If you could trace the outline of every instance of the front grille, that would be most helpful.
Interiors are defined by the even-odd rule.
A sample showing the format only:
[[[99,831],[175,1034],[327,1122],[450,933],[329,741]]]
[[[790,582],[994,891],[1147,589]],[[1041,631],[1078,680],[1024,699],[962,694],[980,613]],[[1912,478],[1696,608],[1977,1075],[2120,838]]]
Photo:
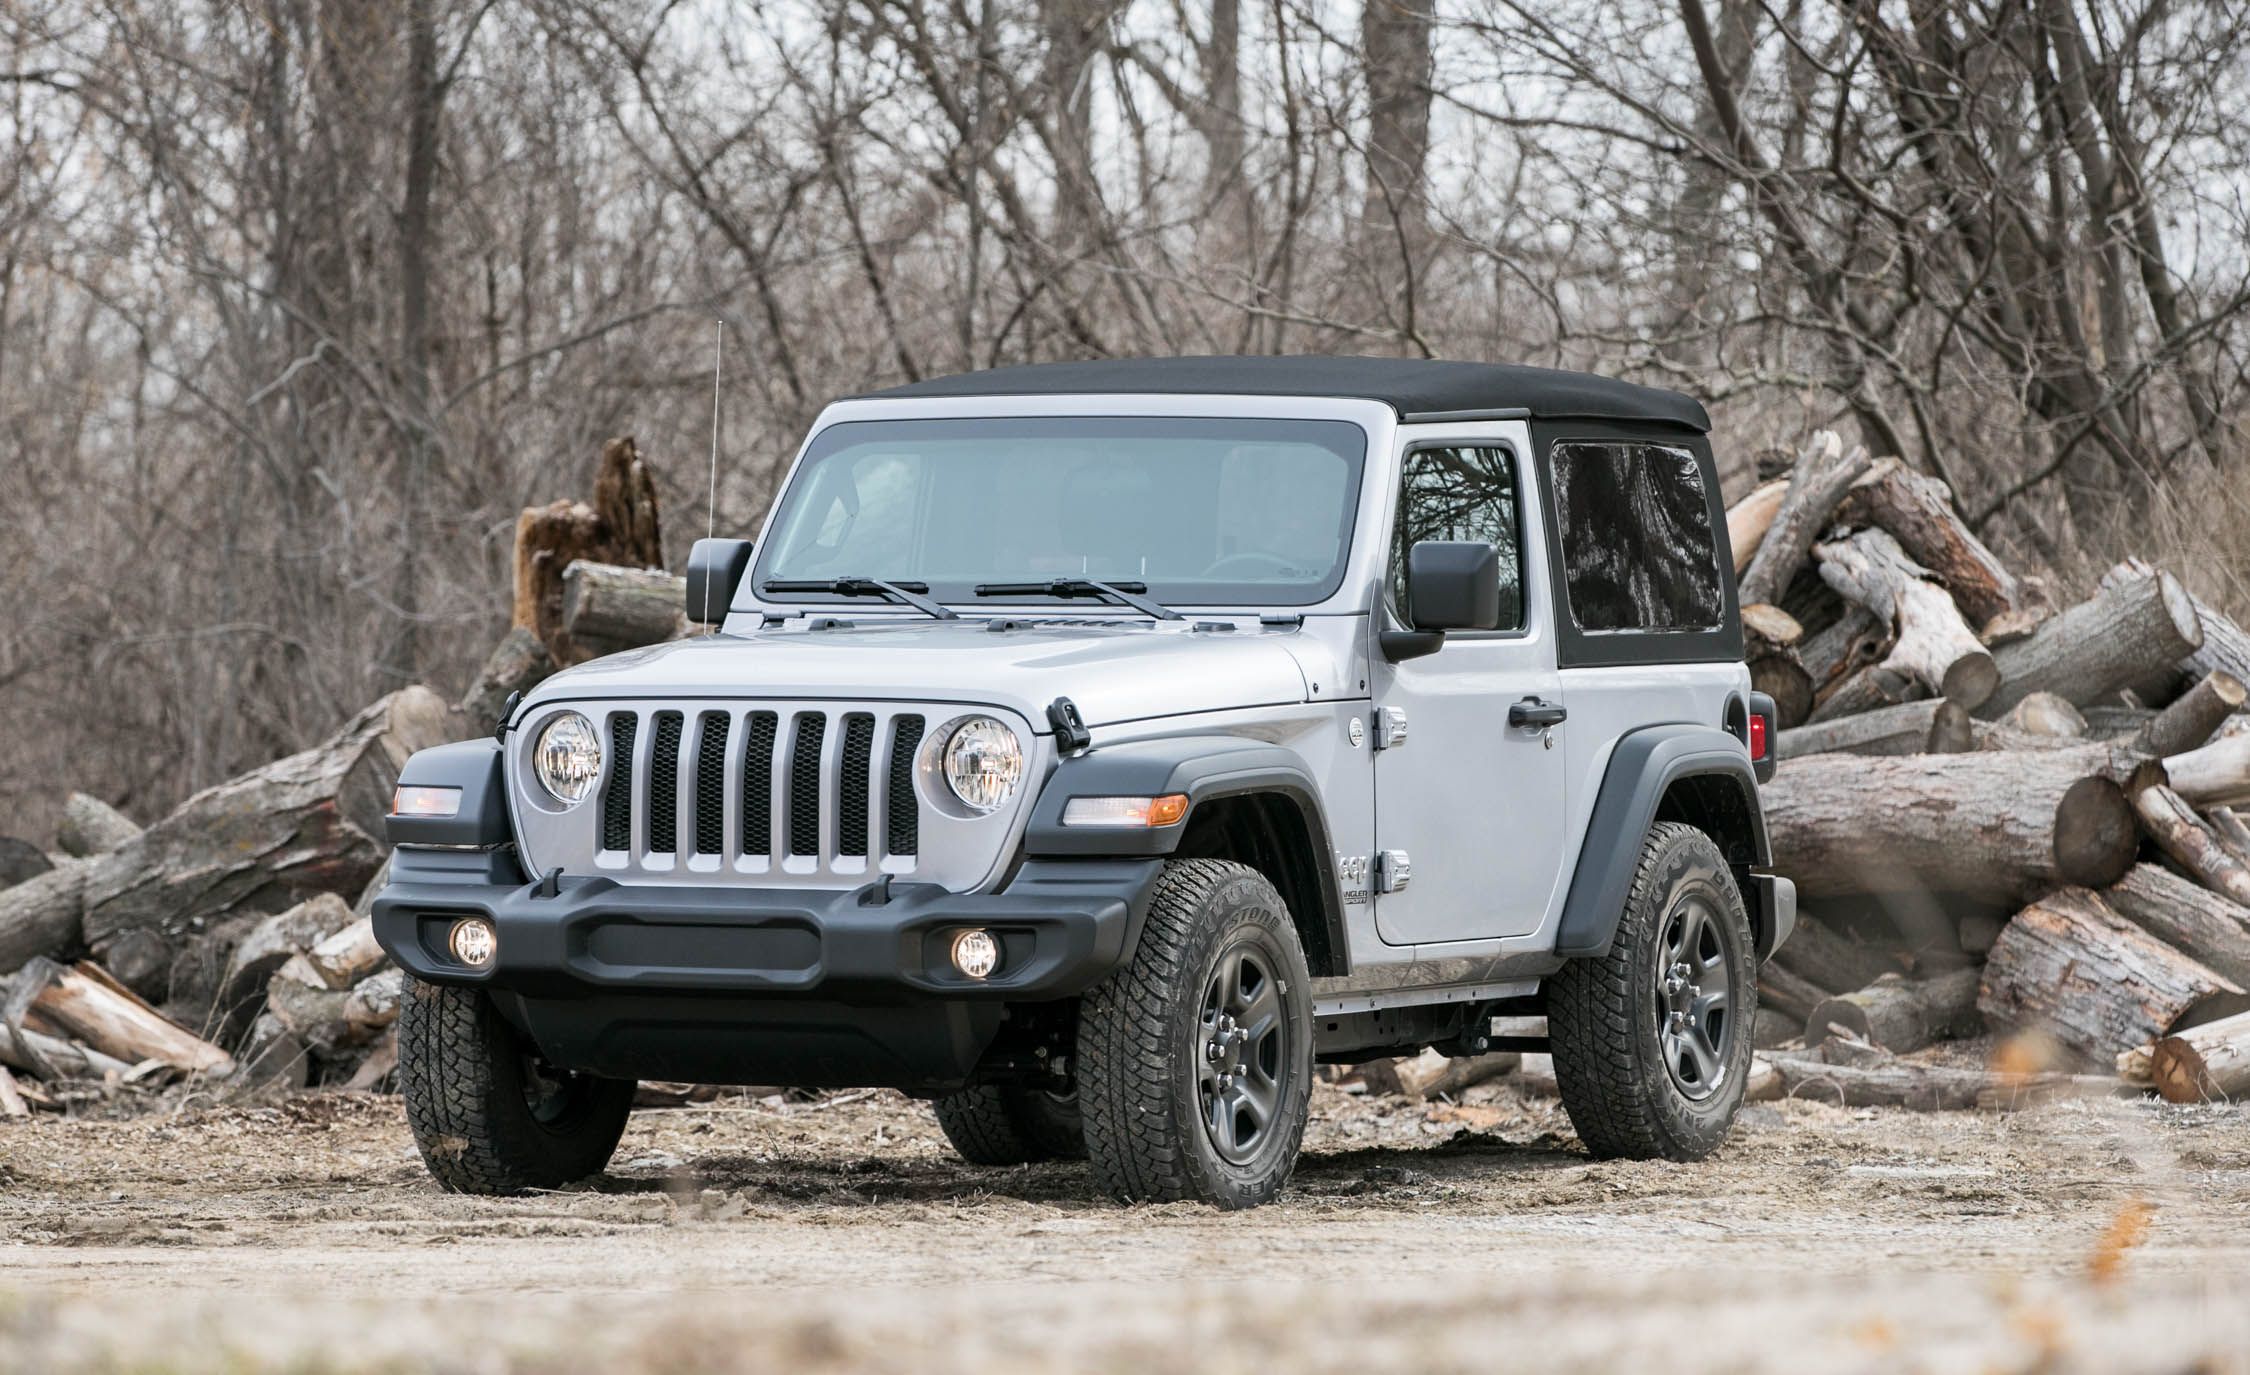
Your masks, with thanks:
[[[924,825],[915,783],[916,756],[928,728],[925,714],[877,708],[834,713],[810,707],[738,709],[688,703],[684,708],[618,709],[607,714],[612,765],[603,783],[598,812],[599,868],[655,874],[692,870],[803,876],[915,870]]]

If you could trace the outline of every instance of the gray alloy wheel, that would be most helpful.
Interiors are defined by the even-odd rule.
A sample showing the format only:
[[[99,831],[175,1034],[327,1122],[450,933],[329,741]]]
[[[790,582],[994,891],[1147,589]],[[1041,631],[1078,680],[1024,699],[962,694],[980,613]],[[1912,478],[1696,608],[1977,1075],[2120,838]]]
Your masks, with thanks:
[[[1692,1102],[1707,1099],[1724,1085],[1738,1024],[1733,1003],[1733,972],[1725,932],[1709,891],[1682,892],[1665,920],[1660,959],[1653,966],[1659,1035],[1666,1067],[1679,1091]]]
[[[1279,983],[1267,956],[1254,946],[1244,945],[1227,950],[1209,976],[1197,1033],[1199,1114],[1208,1140],[1221,1158],[1239,1166],[1253,1159],[1277,1125],[1291,1067],[1289,1021],[1284,1014]]]

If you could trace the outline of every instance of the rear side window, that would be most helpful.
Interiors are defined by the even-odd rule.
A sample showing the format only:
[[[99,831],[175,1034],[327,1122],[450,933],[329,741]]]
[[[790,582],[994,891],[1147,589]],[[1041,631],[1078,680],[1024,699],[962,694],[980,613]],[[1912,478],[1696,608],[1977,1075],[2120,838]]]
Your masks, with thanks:
[[[1575,624],[1584,632],[1703,631],[1722,625],[1724,606],[1708,499],[1698,458],[1689,449],[1642,441],[1565,441],[1557,441],[1550,451],[1567,600]]]

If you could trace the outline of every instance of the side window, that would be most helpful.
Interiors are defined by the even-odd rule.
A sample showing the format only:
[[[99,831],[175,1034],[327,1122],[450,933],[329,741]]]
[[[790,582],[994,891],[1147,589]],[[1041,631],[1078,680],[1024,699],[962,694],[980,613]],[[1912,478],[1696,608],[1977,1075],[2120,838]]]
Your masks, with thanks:
[[[1573,620],[1585,632],[1708,630],[1723,623],[1724,605],[1704,479],[1695,453],[1684,448],[1639,441],[1557,441],[1550,450],[1565,586]]]
[[[1464,446],[1415,449],[1403,460],[1398,511],[1389,562],[1389,595],[1394,616],[1403,620],[1407,551],[1415,543],[1428,540],[1488,542],[1498,548],[1501,589],[1501,631],[1523,628],[1516,462],[1510,450],[1500,447]]]

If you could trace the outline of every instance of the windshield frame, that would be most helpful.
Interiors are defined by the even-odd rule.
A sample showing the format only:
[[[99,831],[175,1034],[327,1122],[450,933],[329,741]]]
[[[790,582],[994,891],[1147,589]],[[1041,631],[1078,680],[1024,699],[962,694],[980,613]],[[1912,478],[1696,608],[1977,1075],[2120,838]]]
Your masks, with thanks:
[[[963,429],[979,425],[1061,426],[1104,423],[1138,435],[1208,438],[1218,428],[1241,426],[1243,442],[1281,439],[1315,443],[1345,462],[1336,558],[1321,581],[1307,584],[1209,584],[1225,595],[1182,594],[1175,579],[1150,578],[1150,597],[1179,608],[1284,608],[1293,613],[1306,613],[1332,601],[1360,572],[1359,525],[1369,497],[1370,458],[1385,440],[1361,416],[1308,405],[1302,414],[1272,414],[1272,398],[1258,398],[1259,408],[1207,409],[1202,405],[1153,411],[1130,405],[1076,405],[1064,409],[1045,404],[1001,411],[986,397],[975,411],[842,402],[811,431],[766,515],[752,568],[739,589],[733,611],[829,608],[856,603],[859,610],[878,610],[865,599],[818,592],[767,592],[766,582],[793,580],[774,570],[775,541],[788,505],[814,477],[819,461],[859,441],[864,426],[926,431],[932,436],[958,440]],[[1046,581],[1048,575],[1026,570],[1019,577],[997,569],[990,577],[932,587],[931,596],[945,605],[996,615],[1012,606],[1129,616],[1143,613],[1084,597],[1058,598],[1044,594],[974,595],[974,582]],[[921,578],[914,571],[852,569],[867,576]]]

